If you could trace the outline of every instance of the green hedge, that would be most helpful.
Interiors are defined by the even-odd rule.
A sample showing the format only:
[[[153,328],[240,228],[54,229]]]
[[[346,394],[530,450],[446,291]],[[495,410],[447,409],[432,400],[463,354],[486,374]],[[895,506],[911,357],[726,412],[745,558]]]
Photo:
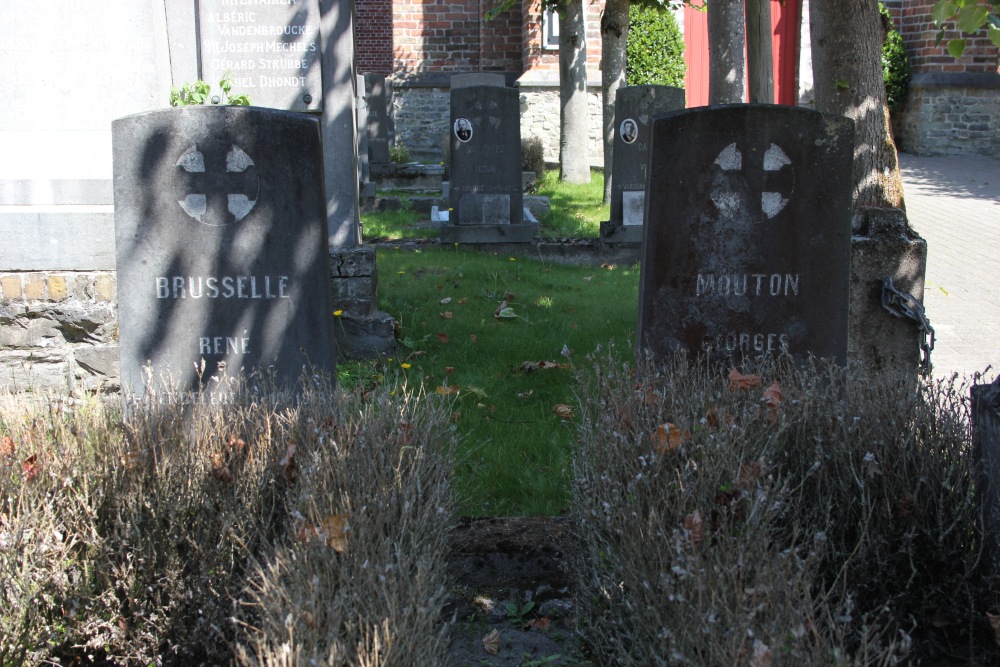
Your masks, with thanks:
[[[629,12],[630,27],[627,48],[627,63],[626,74],[627,86],[655,84],[683,87],[685,70],[683,36],[671,12],[656,8],[631,5]]]

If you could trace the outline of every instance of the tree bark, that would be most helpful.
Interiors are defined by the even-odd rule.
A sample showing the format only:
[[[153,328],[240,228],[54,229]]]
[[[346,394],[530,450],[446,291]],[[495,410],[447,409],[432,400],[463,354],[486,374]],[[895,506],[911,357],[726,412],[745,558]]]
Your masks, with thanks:
[[[854,207],[887,207],[904,208],[903,191],[897,152],[891,132],[881,64],[882,25],[876,0],[810,0],[810,24],[816,108],[821,111],[843,115],[856,122],[854,173]]]
[[[615,123],[615,103],[618,89],[626,84],[627,44],[629,25],[629,10],[630,0],[607,0],[601,19],[602,51],[602,98],[603,114],[604,184],[603,203],[610,203],[613,176],[612,172]]]
[[[558,6],[559,23],[560,119],[560,181],[585,183],[590,181],[590,174],[588,148],[589,142],[589,121],[587,91],[586,46],[583,0],[567,0]]]
[[[771,0],[746,0],[746,26],[748,61],[749,98],[751,103],[774,103],[771,4]]]
[[[745,78],[746,74],[744,52],[745,42],[743,0],[711,0],[707,3],[709,43],[709,104],[743,103],[745,99]]]

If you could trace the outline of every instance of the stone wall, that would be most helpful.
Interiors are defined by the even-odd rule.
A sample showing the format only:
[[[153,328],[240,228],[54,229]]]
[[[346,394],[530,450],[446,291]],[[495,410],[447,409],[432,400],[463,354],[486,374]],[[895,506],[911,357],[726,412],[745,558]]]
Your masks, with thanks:
[[[536,83],[522,79],[519,83],[521,112],[521,135],[523,139],[534,137],[542,139],[545,149],[546,162],[557,163],[559,159],[560,121],[560,111],[558,83]],[[592,81],[588,83],[588,102],[590,122],[588,141],[592,167],[603,167],[603,139],[602,135],[603,115],[601,104],[601,89],[599,83]]]
[[[395,144],[405,146],[413,160],[431,164],[443,161],[444,146],[447,139],[450,114],[450,94],[448,85],[415,85],[394,81],[393,86],[392,112],[396,131]]]
[[[894,121],[894,130],[901,150],[918,155],[943,155],[974,154],[1000,157],[1000,75],[991,83],[988,76],[978,75],[985,85],[978,85],[968,79],[976,75],[967,75],[953,81],[957,83],[972,83],[973,85],[949,85],[948,78],[936,81],[933,77],[917,75],[911,84],[905,111]]]
[[[118,387],[118,362],[116,282],[114,272],[25,271],[0,273],[0,387],[15,391],[46,389],[71,392],[116,391]]]

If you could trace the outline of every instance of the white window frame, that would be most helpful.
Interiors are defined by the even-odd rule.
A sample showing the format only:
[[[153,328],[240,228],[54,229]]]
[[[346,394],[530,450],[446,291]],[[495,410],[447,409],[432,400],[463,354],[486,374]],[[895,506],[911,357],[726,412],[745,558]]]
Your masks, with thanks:
[[[559,20],[558,13],[553,9],[544,9],[542,13],[542,37],[541,35],[542,47],[545,50],[558,50],[559,46]]]

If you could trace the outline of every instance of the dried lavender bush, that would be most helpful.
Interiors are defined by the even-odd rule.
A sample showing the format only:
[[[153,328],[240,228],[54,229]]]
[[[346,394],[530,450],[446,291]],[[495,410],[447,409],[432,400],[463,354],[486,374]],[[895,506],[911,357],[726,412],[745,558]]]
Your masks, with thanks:
[[[370,396],[365,403],[338,396],[330,387],[316,386],[295,403],[276,393],[255,395],[237,387],[237,400],[225,405],[192,404],[173,395],[151,393],[123,418],[118,404],[78,403],[54,396],[0,416],[0,582],[0,665],[80,660],[130,664],[219,664],[233,661],[240,644],[256,644],[262,635],[246,628],[267,627],[268,615],[244,598],[260,574],[260,566],[281,549],[293,550],[300,511],[308,513],[335,497],[360,513],[352,523],[350,550],[430,553],[441,545],[452,519],[448,502],[438,503],[429,532],[395,540],[410,526],[429,527],[424,508],[410,504],[378,518],[403,524],[365,524],[363,508],[406,498],[447,496],[447,452],[451,429],[446,411],[432,404],[418,409],[412,396]],[[380,598],[384,615],[373,621],[393,632],[415,615],[404,610],[410,600],[426,592],[408,579],[389,590],[365,578],[344,576],[336,593],[362,604]],[[330,630],[338,639],[354,646],[372,626],[359,623]],[[435,634],[410,641],[421,653],[434,654],[441,639]],[[408,445],[392,440],[403,415],[414,424]],[[432,567],[418,582],[444,587],[440,570]],[[350,552],[324,561],[328,571],[353,561]],[[296,443],[298,478],[290,473],[288,443]],[[438,617],[434,596],[425,596],[423,615]],[[345,465],[351,462],[346,471],[329,470],[328,465]]]
[[[764,379],[759,388],[730,390],[725,374],[677,357],[655,370],[648,363],[639,371],[607,352],[593,355],[591,367],[581,378],[580,446],[576,457],[573,509],[586,550],[576,568],[581,628],[600,665],[890,665],[948,646],[985,665],[998,658],[984,613],[998,610],[998,578],[992,560],[983,557],[970,449],[967,391],[954,383],[914,382],[898,377],[875,377],[814,364],[804,369],[776,363],[755,369]],[[773,412],[761,398],[773,379],[780,383],[781,403]],[[656,429],[673,423],[677,441],[660,442]]]
[[[295,519],[296,527],[269,550],[251,576],[248,597],[253,602],[249,643],[238,652],[239,664],[257,665],[432,666],[444,664],[451,625],[440,616],[447,597],[446,558],[454,511],[449,488],[451,465],[444,454],[451,430],[447,425],[446,401],[435,395],[390,402],[387,388],[380,388],[381,399],[355,402],[341,411],[350,417],[328,425],[323,422],[323,412],[301,411],[299,478],[285,496],[286,510]],[[341,518],[330,536],[318,528],[331,517]],[[312,533],[313,539],[295,539],[304,531]]]

